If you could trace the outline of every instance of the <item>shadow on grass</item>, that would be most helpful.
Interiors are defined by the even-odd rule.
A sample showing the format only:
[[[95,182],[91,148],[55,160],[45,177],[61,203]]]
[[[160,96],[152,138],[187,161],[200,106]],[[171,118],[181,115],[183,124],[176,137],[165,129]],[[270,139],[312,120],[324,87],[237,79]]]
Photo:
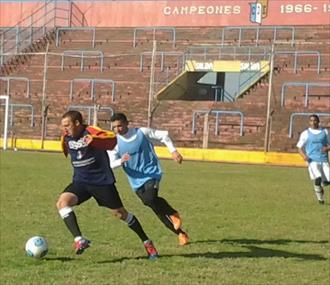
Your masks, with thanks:
[[[65,262],[77,260],[75,258],[67,257],[44,257],[43,260],[52,261],[60,261]]]
[[[274,240],[241,239],[224,239],[220,240],[201,240],[192,242],[189,244],[196,244],[203,243],[207,244],[220,243],[235,245],[246,249],[249,251],[221,252],[207,252],[191,253],[175,254],[171,255],[161,254],[159,258],[181,257],[190,258],[211,258],[215,259],[230,258],[268,258],[273,257],[292,258],[296,258],[304,260],[327,260],[327,258],[317,254],[309,254],[295,253],[282,250],[278,250],[255,246],[262,244],[271,244],[280,245],[294,243],[326,244],[330,242],[326,240],[317,241],[301,240],[278,239]],[[130,257],[124,257],[101,261],[97,262],[100,264],[113,263],[120,263],[124,261],[135,260],[147,260],[147,256]],[[76,260],[75,258],[67,257],[46,257],[42,259],[50,261],[59,261],[66,262]]]
[[[265,248],[249,245],[244,245],[240,244],[240,246],[249,250],[249,251],[223,252],[210,252],[175,254],[171,255],[161,254],[159,258],[172,257],[200,258],[211,258],[215,259],[232,258],[269,258],[273,257],[290,258],[296,258],[304,260],[327,260],[327,258],[317,254],[308,254],[296,253],[280,250]],[[145,255],[144,257],[139,257],[129,258],[125,257],[117,259],[103,261],[97,262],[101,264],[106,263],[114,263],[121,262],[127,260],[135,260],[146,259]],[[211,241],[198,241],[194,243],[203,242],[213,242]],[[228,242],[229,240],[224,241],[215,241],[218,242]],[[231,239],[230,242],[234,243]]]
[[[228,243],[234,245],[243,245],[252,244],[256,245],[261,244],[273,244],[280,245],[294,243],[302,243],[321,244],[325,244],[329,243],[329,240],[314,241],[306,240],[296,240],[284,239],[268,240],[248,239],[223,239],[221,240],[203,240],[191,242],[192,244],[195,243]]]
[[[306,254],[294,253],[286,251],[266,248],[256,246],[254,245],[267,244],[271,244],[280,245],[293,243],[297,243],[326,244],[330,242],[327,240],[316,241],[302,240],[292,240],[286,239],[268,240],[246,239],[224,239],[220,240],[203,240],[192,242],[190,244],[205,243],[225,243],[242,247],[250,250],[250,252],[242,252],[220,253],[209,253],[213,256],[219,256],[213,258],[221,258],[228,257],[232,258],[239,257],[276,257],[293,258],[297,258],[307,260],[327,260],[327,258],[317,254]]]
[[[212,252],[200,253],[184,254],[181,256],[188,257],[199,257],[214,258],[218,259],[223,258],[262,258],[275,257],[292,258],[296,258],[306,260],[326,260],[328,259],[320,255],[314,254],[304,254],[288,252],[288,251],[270,249],[268,248],[262,248],[255,246],[241,246],[249,250],[249,252]]]
[[[147,260],[147,257],[145,256],[139,256],[137,257],[126,257],[118,258],[110,260],[107,260],[96,262],[100,264],[113,263],[119,263],[124,261],[135,260]]]

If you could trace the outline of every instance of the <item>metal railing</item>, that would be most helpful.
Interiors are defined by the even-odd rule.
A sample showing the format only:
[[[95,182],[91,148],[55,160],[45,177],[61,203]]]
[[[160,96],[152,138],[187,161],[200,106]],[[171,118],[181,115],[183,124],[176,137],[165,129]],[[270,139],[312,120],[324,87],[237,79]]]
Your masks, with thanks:
[[[320,117],[323,116],[330,117],[330,113],[312,113],[298,112],[294,112],[296,113],[291,113],[289,123],[289,130],[288,137],[291,138],[292,138],[293,128],[293,121],[295,117],[300,116],[309,116],[314,114]]]
[[[273,36],[272,42],[276,42],[279,38],[278,33],[280,31],[284,31],[288,30],[291,31],[291,41],[288,43],[292,46],[294,46],[295,40],[295,29],[294,27],[286,26],[258,26],[256,27],[224,27],[221,32],[221,45],[225,45],[225,36],[226,32],[231,31],[238,31],[238,38],[237,45],[241,46],[242,41],[244,36],[244,31],[255,31],[255,46],[259,45],[261,31],[263,31],[268,30],[272,32]],[[236,44],[231,42],[230,45]],[[247,45],[246,43],[243,44]]]
[[[153,86],[154,94],[155,94],[164,87],[166,86],[180,74],[184,71],[186,58],[186,54],[183,52],[157,52],[154,54],[162,56],[161,57],[161,65],[160,72],[156,72],[154,75],[154,81]],[[164,67],[164,64],[165,58],[168,56],[175,56],[176,58],[176,67],[171,68],[170,66]],[[143,71],[143,65],[144,55],[151,55],[150,51],[145,53],[142,53],[140,59],[140,71]]]
[[[80,58],[80,70],[83,71],[84,69],[84,59],[87,58],[99,58],[100,60],[100,71],[103,72],[104,60],[104,54],[102,51],[96,50],[98,51],[80,50],[67,50],[63,51],[61,62],[61,70],[64,70],[64,61],[65,57],[73,57]]]
[[[87,82],[90,84],[91,88],[91,93],[90,91],[91,96],[90,99],[95,100],[96,97],[95,92],[95,87],[96,83],[102,83],[111,84],[112,86],[112,101],[116,100],[115,99],[115,83],[113,80],[109,79],[96,79],[78,78],[74,78],[76,79],[72,79],[70,85],[70,101],[74,100],[73,99],[73,93],[74,83],[77,82]]]
[[[8,141],[7,142],[8,134],[8,130],[9,106],[9,96],[7,95],[0,95],[0,100],[4,100],[5,102],[6,103],[2,104],[5,108],[3,116],[0,118],[4,120],[3,127],[3,150],[5,150],[7,149]]]
[[[53,1],[49,0],[39,5],[36,10],[33,11],[32,14],[15,24],[15,26],[3,29],[0,33],[0,65],[5,64],[5,56],[10,57],[23,51],[36,41],[42,38],[56,27],[61,26],[84,26],[86,21],[84,15],[73,1]]]
[[[196,121],[197,115],[204,114],[214,114],[216,115],[215,128],[215,135],[219,135],[219,119],[221,115],[235,115],[240,117],[240,136],[243,136],[243,122],[244,116],[242,112],[240,111],[234,111],[216,110],[197,110],[193,112],[192,121],[192,134],[195,134],[196,132]]]
[[[317,72],[319,75],[320,71],[321,59],[321,55],[319,51],[275,51],[274,56],[275,54],[275,58],[278,55],[285,54],[283,55],[289,54],[290,56],[290,54],[294,56],[294,72],[297,73],[298,57],[301,56],[305,55],[312,56],[316,56],[317,60]]]
[[[70,105],[68,108],[68,110],[87,110],[88,115],[87,118],[87,123],[89,126],[92,122],[92,117],[94,116],[95,108],[98,111],[105,111],[109,113],[109,119],[110,119],[114,112],[113,108],[109,106],[101,106],[97,108],[93,105]]]
[[[214,89],[214,101],[217,102],[224,102],[226,98],[228,102],[233,102],[235,101],[235,97],[234,99],[229,92],[226,91],[222,85],[214,85],[210,87],[212,88],[210,89]]]
[[[181,56],[183,58],[178,63],[178,67],[183,67],[184,65],[185,59],[184,54],[183,52],[179,52],[161,51],[156,51],[155,53],[155,57],[160,56],[160,70],[163,71],[164,71],[164,67],[165,57],[174,56],[178,58],[178,62]],[[140,71],[142,72],[144,68],[143,64],[144,62],[145,57],[149,56],[151,57],[153,53],[151,52],[144,52],[140,54]]]
[[[241,60],[252,61],[269,60],[270,58],[271,46],[260,46],[256,47],[252,46],[232,46],[210,45],[200,45],[198,46],[189,47],[186,54],[186,59],[197,59],[206,61],[209,60]]]
[[[133,47],[136,47],[137,43],[137,37],[138,31],[145,31],[143,32],[152,31],[153,33],[153,40],[156,40],[156,32],[159,31],[167,31],[171,33],[172,33],[172,37],[173,47],[175,47],[176,43],[176,29],[173,27],[143,27],[139,28],[135,28],[134,30],[133,41]]]
[[[5,81],[7,81],[7,91],[5,95],[10,95],[10,81],[22,81],[26,82],[26,97],[30,98],[30,79],[29,79],[25,77],[0,77],[0,80]]]
[[[165,68],[164,72],[159,72],[155,73],[155,75],[153,85],[154,94],[155,94],[168,85],[172,81],[182,73],[181,68],[176,69],[167,67],[168,68]]]
[[[60,37],[62,32],[69,31],[89,31],[92,33],[92,37],[91,41],[93,49],[95,47],[95,43],[96,31],[95,27],[61,27],[56,29],[56,47],[59,47],[60,43]]]
[[[12,127],[14,124],[14,109],[19,109],[17,108],[26,109],[31,109],[31,121],[30,126],[33,127],[34,127],[34,109],[32,105],[30,104],[21,104],[9,103],[9,125]],[[1,106],[4,106],[6,104],[1,104]]]
[[[318,82],[287,82],[283,84],[282,83],[281,92],[281,107],[284,107],[285,103],[286,88],[292,86],[297,87],[301,87],[301,86],[305,88],[304,99],[304,107],[307,107],[308,105],[309,91],[311,87],[330,87],[330,83]]]

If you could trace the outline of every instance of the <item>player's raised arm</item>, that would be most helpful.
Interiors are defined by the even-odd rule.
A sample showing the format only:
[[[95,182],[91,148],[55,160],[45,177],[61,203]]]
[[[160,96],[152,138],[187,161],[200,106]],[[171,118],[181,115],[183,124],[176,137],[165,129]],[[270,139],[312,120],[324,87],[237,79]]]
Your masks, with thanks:
[[[164,144],[172,155],[173,160],[174,160],[179,163],[183,162],[183,158],[182,156],[176,149],[169,135],[168,131],[162,130],[158,130],[150,128],[140,128],[141,130],[148,139],[157,141]]]

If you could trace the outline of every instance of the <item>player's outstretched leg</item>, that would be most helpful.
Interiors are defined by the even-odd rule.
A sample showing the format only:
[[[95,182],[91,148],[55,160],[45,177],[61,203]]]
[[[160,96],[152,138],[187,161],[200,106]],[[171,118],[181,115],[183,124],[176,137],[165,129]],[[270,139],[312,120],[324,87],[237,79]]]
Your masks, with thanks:
[[[149,260],[150,259],[156,259],[159,255],[153,243],[148,237],[144,231],[138,219],[132,213],[128,213],[126,209],[122,207],[122,208],[114,210],[113,214],[121,219],[127,224],[129,228],[135,232],[139,237],[143,244],[147,252]]]
[[[158,187],[157,189],[158,184],[154,181],[150,181],[150,182],[144,185],[145,186],[136,192],[136,193],[143,203],[145,205],[152,209],[162,223],[170,230],[178,236],[180,246],[181,245],[185,245],[188,243],[189,239],[188,235],[181,228],[182,224],[182,220],[178,212],[163,198],[158,196]]]

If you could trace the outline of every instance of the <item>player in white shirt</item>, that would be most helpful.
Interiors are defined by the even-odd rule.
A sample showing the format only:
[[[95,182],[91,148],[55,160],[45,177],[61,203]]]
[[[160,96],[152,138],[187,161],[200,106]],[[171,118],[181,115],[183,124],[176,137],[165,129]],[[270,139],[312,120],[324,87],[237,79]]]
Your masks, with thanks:
[[[329,185],[330,177],[330,173],[329,160],[328,153],[330,149],[330,139],[329,134],[327,129],[319,127],[320,120],[317,115],[313,114],[314,115],[309,116],[309,128],[303,131],[300,136],[299,140],[297,144],[299,154],[301,155],[308,165],[308,169],[310,177],[314,184],[314,189],[317,199],[320,204],[324,204],[324,186]]]
[[[146,206],[150,207],[165,226],[179,237],[179,245],[186,245],[189,239],[187,233],[182,230],[182,221],[178,212],[163,198],[158,196],[159,188],[159,184],[162,177],[162,172],[159,160],[154,150],[152,140],[160,142],[166,145],[174,160],[180,164],[183,159],[181,155],[174,146],[169,136],[167,131],[156,130],[149,128],[128,128],[128,121],[124,113],[116,113],[111,117],[112,127],[117,136],[117,144],[113,150],[108,152],[110,160],[110,164],[112,168],[122,166],[127,176],[132,189]]]

